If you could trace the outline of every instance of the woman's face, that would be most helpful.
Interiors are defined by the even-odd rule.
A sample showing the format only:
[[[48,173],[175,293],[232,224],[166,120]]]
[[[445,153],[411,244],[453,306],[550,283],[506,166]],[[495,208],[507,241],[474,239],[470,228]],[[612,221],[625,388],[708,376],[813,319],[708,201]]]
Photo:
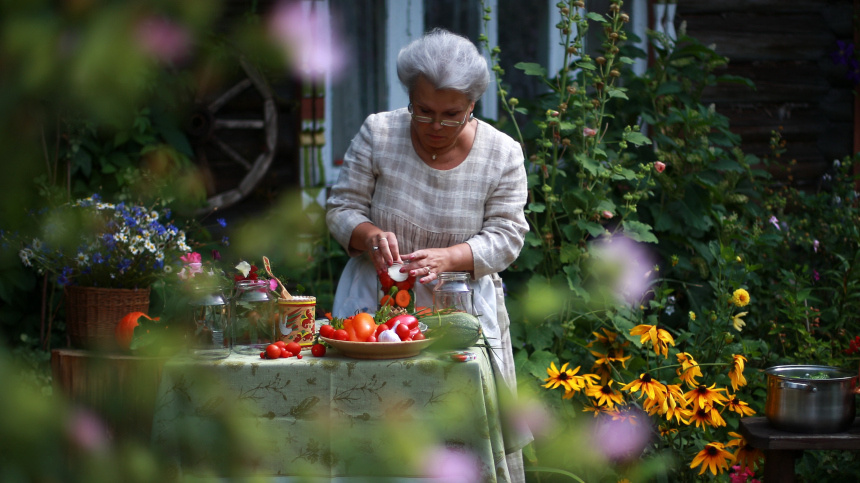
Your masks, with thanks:
[[[466,95],[454,90],[437,90],[427,81],[423,78],[419,78],[411,93],[411,100],[413,108],[413,115],[432,118],[433,123],[424,123],[413,120],[412,124],[419,139],[423,146],[430,151],[446,149],[451,146],[464,128],[465,124],[454,127],[442,126],[439,121],[446,120],[461,122],[468,117],[474,107],[474,102],[470,102]]]

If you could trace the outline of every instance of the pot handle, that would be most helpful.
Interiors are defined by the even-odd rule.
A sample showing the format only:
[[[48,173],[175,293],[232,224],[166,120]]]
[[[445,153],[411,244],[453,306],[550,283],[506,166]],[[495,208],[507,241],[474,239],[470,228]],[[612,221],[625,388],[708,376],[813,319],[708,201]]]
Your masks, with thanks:
[[[779,381],[779,388],[794,389],[803,390],[809,392],[816,392],[817,388],[813,385],[803,383],[787,381]]]

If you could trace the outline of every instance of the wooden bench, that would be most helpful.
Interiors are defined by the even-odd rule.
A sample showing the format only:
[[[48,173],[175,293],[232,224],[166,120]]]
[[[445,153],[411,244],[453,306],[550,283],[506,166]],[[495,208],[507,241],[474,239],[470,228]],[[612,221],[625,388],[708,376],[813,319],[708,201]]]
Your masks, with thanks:
[[[764,481],[769,482],[790,483],[795,481],[795,460],[806,450],[860,450],[860,418],[856,419],[850,428],[846,432],[823,434],[793,433],[780,430],[771,426],[766,417],[748,417],[740,420],[740,432],[750,445],[763,451],[765,456]]]

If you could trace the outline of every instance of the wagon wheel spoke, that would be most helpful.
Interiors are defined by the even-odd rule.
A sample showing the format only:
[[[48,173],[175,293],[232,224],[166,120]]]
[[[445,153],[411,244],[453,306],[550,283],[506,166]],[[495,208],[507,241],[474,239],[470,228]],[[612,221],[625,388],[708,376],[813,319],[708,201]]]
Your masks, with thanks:
[[[211,113],[215,113],[225,104],[252,85],[251,79],[245,78],[228,90],[226,91],[219,97],[209,104],[208,108]]]
[[[240,119],[215,119],[215,129],[263,129],[266,125],[265,120],[259,119],[250,119],[246,120]]]
[[[251,171],[251,163],[249,162],[241,155],[228,145],[215,136],[211,136],[213,137],[209,140],[215,145],[225,154],[230,158],[236,162],[244,167],[247,171]]]

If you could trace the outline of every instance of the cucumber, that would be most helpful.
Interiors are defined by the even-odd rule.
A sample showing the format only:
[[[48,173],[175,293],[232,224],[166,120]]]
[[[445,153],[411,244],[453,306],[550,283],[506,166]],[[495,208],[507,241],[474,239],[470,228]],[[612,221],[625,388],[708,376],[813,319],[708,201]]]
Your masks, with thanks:
[[[420,318],[420,321],[428,326],[426,333],[427,338],[432,338],[436,340],[432,346],[432,350],[458,350],[465,349],[474,345],[480,340],[482,332],[481,324],[478,318],[465,312],[452,312],[454,313],[434,314]]]

